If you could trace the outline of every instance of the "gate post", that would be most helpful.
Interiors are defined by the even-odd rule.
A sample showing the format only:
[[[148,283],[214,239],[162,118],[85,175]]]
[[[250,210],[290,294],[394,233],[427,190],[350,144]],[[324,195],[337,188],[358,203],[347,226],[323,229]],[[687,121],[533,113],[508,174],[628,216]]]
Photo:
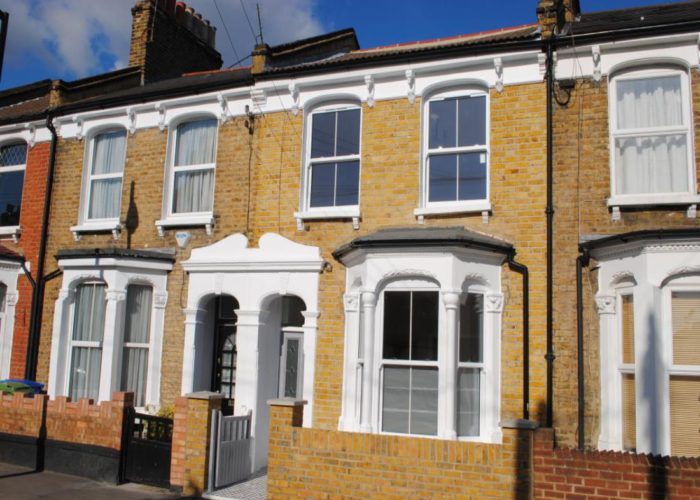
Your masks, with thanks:
[[[171,488],[179,491],[186,495],[201,495],[205,490],[207,484],[210,437],[212,422],[212,410],[221,410],[223,398],[221,394],[205,391],[185,395],[176,399],[175,406],[171,462]]]

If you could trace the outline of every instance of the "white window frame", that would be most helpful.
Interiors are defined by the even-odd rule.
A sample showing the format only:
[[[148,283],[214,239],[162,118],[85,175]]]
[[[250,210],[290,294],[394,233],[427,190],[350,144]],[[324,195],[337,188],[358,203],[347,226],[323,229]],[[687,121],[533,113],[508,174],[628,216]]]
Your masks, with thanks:
[[[490,131],[490,97],[488,89],[471,85],[458,88],[454,86],[433,93],[423,101],[422,108],[421,167],[420,182],[419,207],[414,210],[414,215],[419,216],[458,213],[482,212],[491,210],[490,195],[491,164]],[[430,103],[443,100],[470,96],[484,96],[486,109],[485,118],[485,131],[486,145],[430,149],[429,145],[430,129],[430,121],[429,117]],[[486,197],[481,200],[464,200],[433,202],[429,202],[429,159],[431,155],[468,153],[470,152],[481,152],[485,155],[486,169]]]
[[[205,114],[197,114],[180,117],[169,124],[169,133],[166,160],[162,215],[161,219],[155,222],[160,236],[164,237],[164,230],[170,227],[187,226],[204,226],[208,235],[211,235],[214,223],[214,212],[216,188],[216,169],[218,154],[218,146],[219,124],[218,119],[215,115]],[[213,162],[203,164],[176,166],[175,162],[178,140],[178,130],[180,126],[190,122],[216,120],[216,130],[214,143]],[[211,170],[214,176],[212,186],[212,209],[208,211],[180,213],[173,212],[173,201],[175,190],[175,178],[177,172],[200,171]]]
[[[119,238],[121,230],[120,216],[109,218],[90,218],[89,214],[92,186],[92,180],[109,179],[121,179],[122,183],[121,188],[122,195],[124,187],[123,182],[126,165],[128,142],[128,132],[120,125],[113,125],[99,128],[88,134],[89,139],[86,143],[81,194],[81,200],[78,224],[70,228],[76,240],[80,240],[80,235],[84,233],[112,231],[115,239]],[[125,135],[125,146],[121,172],[116,174],[92,174],[94,158],[94,151],[96,139],[101,135],[121,130]],[[121,212],[121,201],[119,213]]]
[[[608,206],[639,206],[659,204],[668,205],[681,205],[694,204],[700,202],[700,196],[697,195],[695,157],[695,139],[693,113],[688,70],[672,65],[663,65],[655,67],[642,66],[623,70],[612,76],[609,81],[609,151],[610,173],[610,196],[607,202]],[[685,135],[687,147],[688,191],[682,192],[629,194],[622,194],[617,192],[616,179],[616,140],[620,138],[659,135]],[[683,122],[683,126],[658,127],[639,129],[619,130],[617,126],[617,81],[635,80],[665,76],[679,76],[681,84],[681,101]]]
[[[21,208],[24,201],[24,185],[26,182],[26,169],[29,153],[29,146],[24,139],[16,138],[1,142],[0,146],[9,146],[19,144],[24,144],[26,148],[25,160],[24,164],[9,166],[0,168],[0,173],[7,173],[23,171],[24,173],[22,191],[22,201],[20,205],[20,218],[21,216]],[[4,237],[10,237],[16,242],[21,232],[21,225],[18,223],[17,225],[9,226],[0,226],[0,240]]]
[[[617,402],[619,406],[619,419],[617,419],[619,424],[620,446],[622,449],[624,432],[623,403],[623,380],[625,375],[635,375],[635,406],[638,406],[637,390],[637,356],[636,352],[638,344],[636,322],[637,315],[635,310],[634,287],[632,283],[625,282],[616,287],[615,291],[616,311],[620,312],[616,316],[616,369],[617,373],[613,382],[615,390]],[[634,355],[635,363],[624,363],[624,349],[623,300],[624,296],[631,296],[632,300],[633,310],[632,319],[634,323],[632,329],[634,337],[633,342],[635,350]],[[635,429],[640,428],[635,421]],[[637,410],[635,407],[635,420],[637,416]]]
[[[325,102],[312,108],[304,118],[304,141],[302,183],[300,197],[300,211],[293,214],[297,221],[342,218],[352,218],[355,225],[359,224],[361,198],[362,160],[362,148],[363,110],[360,102],[350,99],[344,99]],[[358,154],[354,155],[333,156],[316,159],[311,159],[312,131],[313,116],[317,114],[342,111],[356,109],[360,111],[359,138]],[[312,163],[334,163],[344,161],[359,161],[358,188],[358,201],[356,205],[317,207],[311,207],[310,201],[311,191],[311,177]]]
[[[167,274],[172,268],[172,263],[152,260],[108,257],[99,257],[59,259],[59,267],[64,271],[64,284],[55,303],[49,374],[48,393],[53,397],[64,395],[69,397],[72,347],[102,347],[102,355],[98,401],[110,400],[113,392],[121,389],[127,291],[131,284],[150,286],[153,291],[152,299],[149,344],[128,343],[134,347],[149,347],[148,364],[145,388],[145,405],[139,409],[156,408],[160,405],[161,361],[167,294]],[[106,285],[105,328],[101,342],[72,340],[75,311],[75,291],[79,285],[93,282],[100,282]]]

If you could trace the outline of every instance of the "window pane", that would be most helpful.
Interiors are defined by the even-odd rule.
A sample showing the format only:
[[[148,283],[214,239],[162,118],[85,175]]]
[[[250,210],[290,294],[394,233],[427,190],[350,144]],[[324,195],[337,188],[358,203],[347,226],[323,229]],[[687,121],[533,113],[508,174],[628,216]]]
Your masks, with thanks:
[[[476,96],[474,97],[465,97],[458,99],[458,114],[459,120],[458,127],[458,146],[486,145],[486,96]]]
[[[458,436],[478,436],[480,433],[480,369],[476,368],[460,368],[458,374],[457,401],[457,432]]]
[[[635,378],[634,374],[622,374],[622,400],[623,418],[623,449],[630,451],[636,450],[636,406],[635,383]]]
[[[459,154],[459,177],[458,184],[459,188],[458,193],[459,200],[475,200],[486,199],[486,185],[487,181],[486,164],[486,153],[479,152],[473,153]]]
[[[353,109],[351,110],[339,111],[337,114],[337,136],[336,155],[341,156],[346,155],[359,154],[360,132],[360,109]]]
[[[150,286],[138,285],[129,285],[127,293],[126,315],[124,341],[126,342],[141,343],[148,343],[150,340],[150,327],[152,296],[152,289]]]
[[[73,340],[82,341],[101,341],[103,337],[104,332],[106,299],[105,298],[105,285],[101,284],[87,284],[78,286],[76,292],[74,318]]]
[[[24,178],[24,171],[17,171],[15,172],[9,172],[0,174],[0,226],[14,226],[19,224],[20,213]]]
[[[681,79],[679,75],[629,80],[618,80],[617,85],[617,110],[618,128],[622,129],[655,127],[679,125],[683,124],[681,98]]]
[[[232,319],[234,322],[237,318],[235,310],[239,309],[239,305],[237,301],[233,296],[227,295],[222,295],[218,297],[218,315],[219,319]]]
[[[304,301],[300,298],[295,296],[284,296],[282,299],[282,312],[281,327],[302,327],[304,323],[305,319],[302,312],[306,310]]]
[[[125,157],[126,135],[126,131],[114,131],[101,134],[95,137],[92,170],[92,174],[106,174],[121,173],[123,170]]]
[[[615,140],[616,166],[616,181],[618,194],[634,194],[684,192],[688,192],[687,143],[685,135],[668,135],[619,139]]]
[[[422,361],[437,361],[438,333],[438,307],[439,299],[438,292],[425,292],[412,292],[413,299],[412,308],[412,340],[411,359]]]
[[[680,365],[700,365],[700,292],[672,292],[672,299],[673,346],[673,364]]]
[[[459,357],[459,362],[482,362],[483,358],[483,294],[469,293],[461,297],[460,306]]]
[[[684,377],[672,376],[670,380],[671,434],[671,455],[696,457],[700,455],[700,408],[700,377]]]
[[[325,207],[334,205],[334,196],[335,174],[336,163],[328,164],[313,164],[311,173],[312,175],[311,183],[310,202],[310,207]]]
[[[622,332],[623,354],[622,362],[626,364],[634,364],[635,360],[634,347],[634,310],[633,295],[624,295],[621,297],[622,307]]]
[[[359,161],[352,161],[350,162],[342,162],[337,164],[337,180],[335,206],[357,205],[359,197]]]
[[[433,155],[428,158],[429,164],[429,202],[454,201],[457,199],[457,163],[458,155]]]
[[[217,119],[203,120],[183,123],[178,126],[176,137],[177,141],[174,166],[196,165],[211,163],[215,163],[214,155],[217,127]]]
[[[4,313],[5,311],[6,303],[7,287],[4,283],[0,283],[0,313]]]
[[[384,372],[383,405],[382,412],[382,430],[386,432],[403,433],[409,433],[409,413],[410,391],[410,367],[385,367]]]
[[[173,201],[173,213],[210,212],[213,208],[214,170],[200,170],[191,172],[179,172],[175,174]]]
[[[101,348],[79,347],[73,347],[72,352],[70,379],[69,395],[73,401],[83,398],[98,399],[100,377],[101,361]]]
[[[148,348],[124,347],[124,356],[122,369],[121,390],[134,392],[134,396],[135,406],[142,407],[145,405],[145,392],[147,376],[148,356]]]
[[[88,214],[88,219],[118,218],[120,214],[122,178],[114,178],[112,179],[103,179],[93,180],[91,184],[90,203]]]
[[[287,338],[286,347],[286,361],[285,374],[284,397],[299,397],[297,384],[298,386],[299,344],[300,344],[299,339],[293,338]]]
[[[384,314],[383,337],[383,359],[409,359],[410,353],[409,347],[410,343],[410,324],[411,292],[388,291],[384,293]]]
[[[18,143],[14,144],[9,144],[0,147],[0,167],[22,165],[26,164],[27,146],[25,143]]]
[[[435,100],[429,103],[429,148],[432,149],[444,147],[456,147],[456,114],[457,108],[455,99]]]
[[[312,115],[311,158],[331,157],[335,155],[335,142],[336,112],[328,112],[326,113],[316,113]]]
[[[410,434],[433,435],[437,435],[437,412],[438,390],[438,371],[434,368],[411,368],[411,383]]]

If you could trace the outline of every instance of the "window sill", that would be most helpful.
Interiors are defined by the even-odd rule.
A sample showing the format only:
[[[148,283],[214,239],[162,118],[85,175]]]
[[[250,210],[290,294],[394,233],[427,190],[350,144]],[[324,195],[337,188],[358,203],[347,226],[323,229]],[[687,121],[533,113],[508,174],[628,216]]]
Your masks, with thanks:
[[[15,226],[0,226],[0,239],[7,239],[11,238],[16,244],[22,231],[20,224]]]
[[[687,206],[687,218],[696,218],[697,206],[700,202],[700,195],[685,193],[679,193],[677,194],[662,194],[656,195],[652,194],[630,195],[624,195],[612,196],[607,199],[607,206],[611,208],[612,212],[612,220],[616,221],[621,219],[620,210],[621,207],[639,207],[662,206]]]
[[[476,201],[456,204],[436,205],[415,209],[414,214],[418,220],[419,223],[424,223],[424,216],[439,215],[444,215],[470,213],[481,213],[485,223],[488,223],[488,217],[492,209],[490,202],[485,200]]]
[[[98,222],[91,223],[89,222],[70,227],[70,230],[74,237],[75,241],[79,241],[82,234],[95,233],[111,232],[115,240],[119,239],[122,228],[122,225],[117,221],[113,221],[111,222]]]
[[[201,226],[205,227],[207,235],[211,235],[214,224],[214,219],[213,215],[192,215],[188,216],[184,216],[174,217],[158,220],[155,223],[159,236],[164,238],[164,233],[166,229],[180,227],[184,227]]]
[[[340,219],[352,219],[353,227],[355,229],[359,229],[359,220],[361,215],[359,206],[351,206],[347,207],[330,207],[315,209],[310,209],[306,211],[299,212],[295,212],[294,216],[297,222],[297,230],[304,231],[304,221],[309,220]]]

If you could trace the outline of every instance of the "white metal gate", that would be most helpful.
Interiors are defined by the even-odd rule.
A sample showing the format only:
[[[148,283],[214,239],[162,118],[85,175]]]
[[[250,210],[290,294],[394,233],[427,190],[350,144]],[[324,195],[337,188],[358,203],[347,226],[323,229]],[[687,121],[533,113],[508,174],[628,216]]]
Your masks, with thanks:
[[[212,425],[210,445],[209,476],[208,484],[210,492],[243,480],[249,477],[251,473],[251,435],[252,411],[244,416],[224,416],[220,410],[212,410]]]

